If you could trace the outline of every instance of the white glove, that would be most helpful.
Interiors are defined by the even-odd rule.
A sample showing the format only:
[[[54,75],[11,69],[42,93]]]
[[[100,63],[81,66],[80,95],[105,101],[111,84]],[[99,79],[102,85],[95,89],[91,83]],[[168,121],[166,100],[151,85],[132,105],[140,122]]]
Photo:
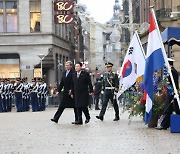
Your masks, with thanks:
[[[101,94],[104,94],[104,91],[101,91]]]
[[[117,95],[117,92],[114,91],[114,95]]]

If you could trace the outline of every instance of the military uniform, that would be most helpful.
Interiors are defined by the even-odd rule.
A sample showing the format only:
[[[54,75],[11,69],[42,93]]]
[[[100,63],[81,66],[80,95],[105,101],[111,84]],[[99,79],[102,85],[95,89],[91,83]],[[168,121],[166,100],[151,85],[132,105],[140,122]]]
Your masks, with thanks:
[[[43,111],[43,103],[42,96],[43,88],[42,79],[39,79],[38,84],[38,91],[37,95],[38,97],[38,101],[39,109],[37,110],[42,111]]]
[[[5,81],[4,86],[3,90],[4,89],[2,94],[3,96],[2,101],[3,105],[2,103],[3,107],[3,112],[7,112],[8,100],[8,88],[7,79],[3,80]]]
[[[103,97],[103,101],[101,110],[99,116],[96,116],[96,118],[102,120],[102,122],[106,111],[106,109],[109,101],[110,99],[112,103],[115,111],[115,117],[114,121],[118,121],[119,119],[119,108],[117,102],[115,93],[118,92],[119,83],[118,79],[118,75],[115,73],[111,71],[109,72],[105,72],[103,76],[102,83],[102,91],[104,92]],[[111,67],[114,65],[111,63],[105,63],[106,67]]]
[[[32,84],[30,89],[31,93],[31,99],[32,111],[34,112],[39,110],[38,99],[37,92],[38,94],[38,85],[34,79],[32,79]]]
[[[27,83],[27,78],[28,77],[24,78],[24,93],[23,102],[24,108],[23,106],[24,110],[25,111],[29,111],[30,109],[30,91],[31,85],[28,81]]]
[[[9,79],[7,79],[7,91],[6,89],[7,95],[6,93],[7,101],[7,112],[11,112],[12,108],[12,103],[13,95],[13,91],[14,89],[13,84],[11,84]]]
[[[42,79],[42,83],[43,81],[42,86],[42,95],[41,93],[42,101],[42,111],[45,111],[46,107],[46,100],[48,88],[46,82],[45,84],[44,79]]]
[[[3,104],[4,94],[3,96],[4,90],[4,81],[5,80],[1,79],[0,90],[0,112],[3,112]]]
[[[17,79],[17,81],[14,86],[15,88],[15,100],[16,104],[17,112],[22,112],[22,102],[23,104],[22,99],[22,95],[24,88],[23,84],[21,79]]]

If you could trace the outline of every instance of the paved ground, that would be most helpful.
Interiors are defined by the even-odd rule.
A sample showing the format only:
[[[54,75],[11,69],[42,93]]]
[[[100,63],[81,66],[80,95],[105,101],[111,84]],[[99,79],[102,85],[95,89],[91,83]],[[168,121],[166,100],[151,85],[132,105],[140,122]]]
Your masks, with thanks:
[[[66,109],[58,124],[52,123],[50,120],[57,108],[49,108],[44,112],[34,112],[18,113],[14,111],[10,113],[0,113],[0,154],[62,154],[70,154],[74,153],[83,154],[153,154],[176,154],[180,153],[180,133],[170,133],[169,130],[157,130],[148,128],[143,124],[142,120],[138,118],[134,118],[130,125],[128,123],[128,117],[127,113],[122,114],[120,122],[113,122],[114,114],[113,110],[108,110],[106,113],[105,120],[102,122],[97,120],[95,117],[99,112],[99,111],[90,110],[91,116],[91,121],[89,124],[80,126],[73,125],[70,123],[74,120],[73,115],[73,109]]]

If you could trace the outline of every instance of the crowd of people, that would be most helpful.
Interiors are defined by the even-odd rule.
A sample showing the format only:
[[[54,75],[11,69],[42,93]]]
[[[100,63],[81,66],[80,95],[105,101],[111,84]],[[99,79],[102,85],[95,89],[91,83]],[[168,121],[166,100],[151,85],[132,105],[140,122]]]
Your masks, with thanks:
[[[10,81],[10,79],[1,79],[0,82],[0,112],[11,112],[13,104],[14,105],[15,105],[17,112],[22,112],[29,111],[31,106],[33,112],[38,111],[44,111],[46,107],[46,99],[48,91],[48,87],[47,85],[42,78],[38,78],[32,79],[32,83],[27,82],[27,78],[17,78],[15,81],[13,80]]]

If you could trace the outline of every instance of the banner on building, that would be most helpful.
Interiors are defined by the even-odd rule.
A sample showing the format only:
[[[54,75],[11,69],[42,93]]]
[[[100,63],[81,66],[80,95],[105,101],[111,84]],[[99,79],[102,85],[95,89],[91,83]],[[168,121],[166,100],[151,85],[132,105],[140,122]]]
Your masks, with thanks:
[[[70,24],[74,23],[74,15],[70,14],[57,14],[59,15],[55,15],[54,18],[56,24]]]
[[[58,2],[54,2],[54,10],[57,11],[73,11],[74,6],[74,2],[72,1],[56,1]]]

